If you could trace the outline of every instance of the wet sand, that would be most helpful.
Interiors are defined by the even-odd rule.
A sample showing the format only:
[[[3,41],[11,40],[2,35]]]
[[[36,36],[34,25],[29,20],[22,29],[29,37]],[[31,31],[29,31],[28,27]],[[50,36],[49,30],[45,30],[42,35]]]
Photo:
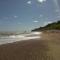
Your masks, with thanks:
[[[41,35],[42,37],[43,38],[34,40],[22,41],[14,43],[7,44],[3,45],[0,45],[0,60],[60,60],[60,36],[59,38],[60,33],[44,33]]]

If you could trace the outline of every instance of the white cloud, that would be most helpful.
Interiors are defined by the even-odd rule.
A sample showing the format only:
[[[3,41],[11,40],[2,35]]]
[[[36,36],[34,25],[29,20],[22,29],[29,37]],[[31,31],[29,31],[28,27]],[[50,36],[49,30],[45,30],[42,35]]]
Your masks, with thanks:
[[[14,16],[14,18],[17,18],[19,16]]]
[[[60,12],[60,10],[58,9],[56,9],[55,12]]]
[[[44,26],[48,24],[52,23],[52,21],[46,21],[48,22],[44,22],[43,26]]]
[[[36,23],[40,21],[32,21]]]
[[[56,7],[59,8],[58,0],[53,0]]]
[[[33,2],[31,1],[27,1],[27,4],[31,4]]]
[[[6,20],[8,19],[11,19],[18,18],[18,16],[6,16],[2,18]]]
[[[40,17],[43,17],[42,13],[41,15],[40,13]]]
[[[60,14],[59,16],[56,17],[59,18],[60,18]]]
[[[22,23],[17,23],[20,24]]]
[[[58,0],[53,0],[53,1],[55,5],[56,11],[54,12],[59,12],[60,8],[59,5]]]
[[[40,3],[42,3],[46,1],[47,0],[36,0]]]

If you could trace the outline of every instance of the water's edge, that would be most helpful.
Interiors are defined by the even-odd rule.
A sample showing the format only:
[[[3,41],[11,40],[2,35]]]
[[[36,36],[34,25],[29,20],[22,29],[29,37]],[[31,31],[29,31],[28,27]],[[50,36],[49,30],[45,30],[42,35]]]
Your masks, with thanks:
[[[32,32],[28,34],[15,35],[7,36],[3,37],[5,36],[1,36],[0,39],[0,45],[4,44],[11,43],[18,41],[26,40],[35,39],[42,38],[39,36],[43,33],[41,32]]]

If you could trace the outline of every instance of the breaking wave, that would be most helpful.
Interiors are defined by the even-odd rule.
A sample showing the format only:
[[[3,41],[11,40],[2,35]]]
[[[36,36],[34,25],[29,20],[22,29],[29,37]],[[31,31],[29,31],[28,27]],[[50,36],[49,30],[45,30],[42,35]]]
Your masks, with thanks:
[[[18,41],[26,40],[35,39],[41,38],[40,35],[41,34],[43,33],[41,32],[34,32],[27,34],[15,35],[8,36],[2,37],[0,37],[0,46],[1,44],[12,43]]]

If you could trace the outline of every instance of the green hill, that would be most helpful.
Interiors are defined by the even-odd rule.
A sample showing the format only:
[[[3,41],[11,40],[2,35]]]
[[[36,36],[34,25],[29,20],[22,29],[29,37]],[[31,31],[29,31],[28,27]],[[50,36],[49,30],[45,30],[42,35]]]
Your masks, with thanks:
[[[54,22],[43,27],[37,28],[31,31],[40,31],[51,30],[60,30],[60,21],[56,21],[58,22]]]

